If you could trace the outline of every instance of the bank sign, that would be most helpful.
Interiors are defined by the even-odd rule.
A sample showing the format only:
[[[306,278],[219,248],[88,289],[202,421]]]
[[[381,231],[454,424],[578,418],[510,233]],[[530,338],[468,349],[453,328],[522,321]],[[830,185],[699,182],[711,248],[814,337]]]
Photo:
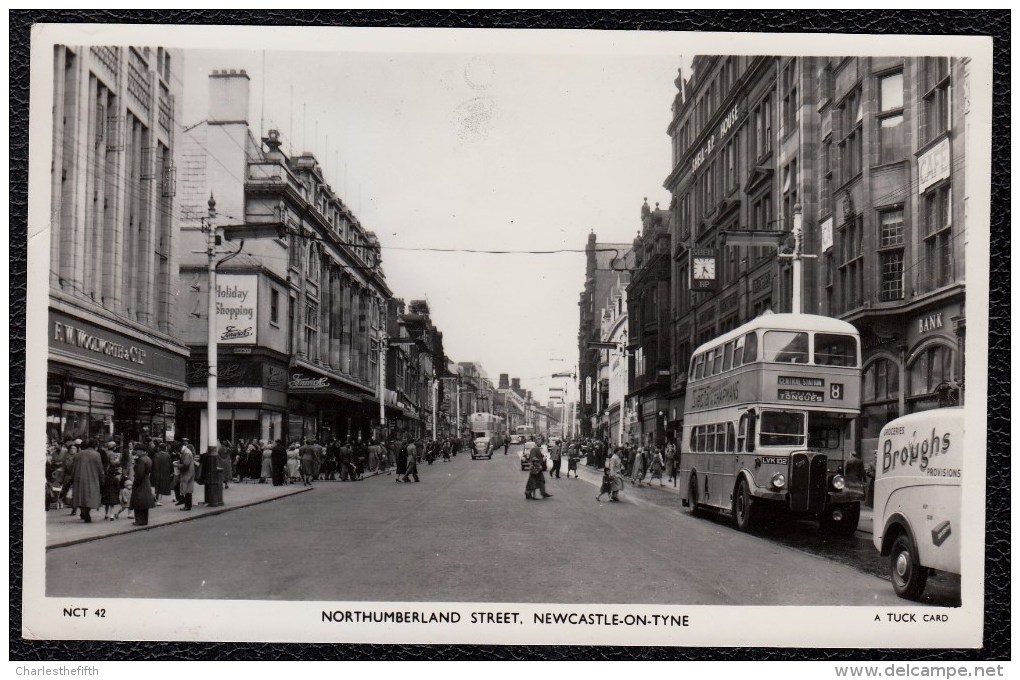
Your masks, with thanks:
[[[258,275],[222,274],[217,276],[216,305],[216,330],[219,344],[257,344]]]

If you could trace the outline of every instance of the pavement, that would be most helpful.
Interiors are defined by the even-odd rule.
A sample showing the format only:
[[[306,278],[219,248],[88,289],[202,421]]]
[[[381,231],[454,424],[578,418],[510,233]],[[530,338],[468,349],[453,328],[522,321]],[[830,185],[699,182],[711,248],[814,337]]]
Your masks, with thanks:
[[[581,479],[548,479],[547,487],[554,497],[527,501],[523,493],[527,477],[513,448],[509,455],[477,460],[461,455],[451,461],[418,466],[421,483],[395,484],[392,476],[379,476],[358,484],[318,483],[312,493],[300,493],[197,521],[72,545],[47,552],[46,587],[48,596],[315,601],[639,603],[782,605],[901,605],[882,574],[886,564],[864,540],[830,538],[806,521],[757,535],[737,532],[725,518],[695,518],[679,507],[679,493],[627,486],[622,503],[596,502],[595,472],[581,470]],[[952,598],[935,587],[924,604],[952,604]],[[194,564],[203,564],[203,579],[194,578]],[[123,564],[135,567],[125,579]],[[720,578],[720,565],[726,565],[726,578]]]
[[[248,480],[241,482],[233,482],[223,492],[223,505],[215,507],[206,506],[202,501],[203,493],[201,486],[196,485],[192,511],[182,511],[180,506],[175,506],[173,496],[162,499],[163,505],[150,510],[148,526],[135,526],[127,511],[122,512],[119,518],[112,521],[105,521],[102,508],[92,511],[92,523],[85,524],[78,515],[70,516],[70,507],[60,510],[52,509],[46,512],[46,549],[50,550],[101,539],[111,536],[146,531],[165,526],[208,517],[310,491],[320,485],[332,485],[340,482],[318,481],[311,486],[304,486],[299,483],[280,486]],[[365,478],[385,473],[367,473]]]

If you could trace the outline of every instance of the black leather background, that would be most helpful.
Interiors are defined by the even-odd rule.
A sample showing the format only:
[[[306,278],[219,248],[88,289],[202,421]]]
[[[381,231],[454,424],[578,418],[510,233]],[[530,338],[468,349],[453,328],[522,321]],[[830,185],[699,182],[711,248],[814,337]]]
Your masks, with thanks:
[[[10,546],[10,658],[20,660],[141,660],[454,659],[687,659],[948,660],[1008,659],[1010,654],[1010,467],[1008,426],[1010,421],[1009,270],[1010,256],[1009,143],[1010,107],[1010,16],[1008,11],[764,11],[572,11],[539,10],[490,12],[478,10],[413,12],[393,10],[340,12],[216,11],[33,10],[10,12],[10,326],[10,479],[11,483]],[[990,314],[986,586],[984,648],[979,650],[914,650],[706,648],[431,646],[237,644],[165,642],[160,643],[38,642],[21,639],[22,558],[21,553],[25,326],[29,60],[30,29],[35,22],[75,22],[474,27],[633,30],[836,32],[888,34],[946,34],[991,35],[994,39],[994,91],[991,223]],[[971,272],[972,282],[982,272]]]

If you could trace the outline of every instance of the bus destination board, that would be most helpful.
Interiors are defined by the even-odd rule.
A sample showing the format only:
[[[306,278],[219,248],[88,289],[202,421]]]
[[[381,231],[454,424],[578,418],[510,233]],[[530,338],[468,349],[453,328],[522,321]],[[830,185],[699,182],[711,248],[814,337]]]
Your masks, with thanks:
[[[777,390],[777,399],[783,401],[789,401],[813,403],[824,403],[824,392],[811,390],[781,389]]]

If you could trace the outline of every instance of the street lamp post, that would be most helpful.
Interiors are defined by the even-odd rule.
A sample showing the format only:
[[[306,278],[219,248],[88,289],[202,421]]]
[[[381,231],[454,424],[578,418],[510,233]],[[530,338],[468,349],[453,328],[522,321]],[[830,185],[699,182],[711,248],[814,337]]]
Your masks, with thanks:
[[[384,329],[380,339],[379,352],[379,359],[378,394],[380,410],[379,414],[380,420],[380,432],[379,434],[380,442],[386,441],[385,389],[385,363],[387,358],[388,342],[388,336]]]
[[[206,252],[207,258],[208,292],[207,365],[208,369],[207,386],[207,448],[201,463],[205,502],[207,506],[214,507],[223,505],[223,488],[218,459],[218,387],[217,374],[218,352],[218,338],[216,325],[217,267],[242,252],[246,239],[283,238],[287,232],[284,222],[257,224],[241,224],[217,226],[214,222],[216,217],[216,201],[210,192],[208,215],[203,228],[206,232],[207,242]],[[219,239],[218,230],[222,232],[225,241],[236,239],[240,242],[238,249],[217,262]]]
[[[218,343],[216,316],[217,273],[216,228],[214,224],[216,202],[210,193],[206,226],[207,244],[208,295],[207,354],[207,452],[203,467],[205,505],[212,507],[223,506],[223,487],[219,478],[218,451],[218,383],[217,379]]]

